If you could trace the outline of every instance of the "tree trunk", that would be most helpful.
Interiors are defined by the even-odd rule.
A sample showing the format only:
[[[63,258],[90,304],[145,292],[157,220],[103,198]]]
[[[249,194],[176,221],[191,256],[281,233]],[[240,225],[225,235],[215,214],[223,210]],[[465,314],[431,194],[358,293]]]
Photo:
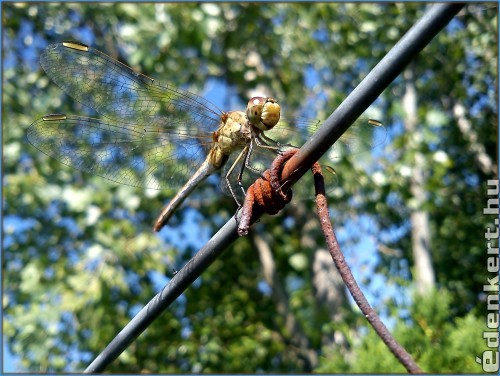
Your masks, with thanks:
[[[476,131],[473,128],[467,117],[467,112],[465,107],[460,103],[455,103],[453,106],[453,115],[460,130],[464,138],[469,144],[468,149],[474,156],[479,169],[486,175],[490,175],[497,176],[498,167],[491,159],[487,153],[483,144],[479,142],[479,138]]]
[[[289,306],[289,298],[282,281],[278,274],[271,249],[268,243],[260,235],[255,235],[251,238],[258,252],[262,267],[263,275],[265,280],[269,286],[279,314],[284,318],[285,325],[288,334],[283,337],[284,341],[297,353],[296,356],[303,360],[303,368],[304,372],[311,372],[318,364],[318,358],[316,353],[311,347],[310,342],[307,336],[303,331],[298,321]]]
[[[410,181],[410,190],[414,204],[411,220],[412,230],[411,234],[412,238],[412,251],[415,262],[415,266],[414,278],[417,286],[417,290],[420,294],[424,295],[430,292],[435,286],[435,273],[432,265],[432,261],[430,243],[430,234],[428,213],[422,207],[426,200],[425,181],[425,169],[426,167],[424,155],[418,151],[418,143],[421,142],[416,136],[418,134],[417,95],[414,80],[413,68],[411,66],[404,72],[405,82],[405,91],[403,99],[403,105],[406,115],[404,122],[405,129],[408,135],[409,143],[408,141],[409,149],[415,149],[415,158]]]

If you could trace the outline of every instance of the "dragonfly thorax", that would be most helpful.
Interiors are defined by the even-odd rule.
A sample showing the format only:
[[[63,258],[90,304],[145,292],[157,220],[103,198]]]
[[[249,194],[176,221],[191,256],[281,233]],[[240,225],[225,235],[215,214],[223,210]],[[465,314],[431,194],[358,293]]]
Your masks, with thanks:
[[[220,168],[225,162],[230,154],[242,149],[251,142],[252,137],[251,125],[248,124],[245,113],[241,111],[231,111],[225,116],[218,130],[213,134],[214,144],[211,153],[211,162],[216,168]]]

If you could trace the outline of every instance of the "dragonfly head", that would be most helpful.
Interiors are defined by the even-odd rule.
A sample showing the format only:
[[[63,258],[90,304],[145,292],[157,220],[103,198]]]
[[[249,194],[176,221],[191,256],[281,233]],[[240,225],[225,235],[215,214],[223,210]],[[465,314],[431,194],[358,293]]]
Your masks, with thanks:
[[[259,97],[254,97],[249,100],[246,111],[247,117],[250,123],[262,131],[270,130],[277,124],[280,118],[280,106],[275,99],[268,97],[269,98]]]

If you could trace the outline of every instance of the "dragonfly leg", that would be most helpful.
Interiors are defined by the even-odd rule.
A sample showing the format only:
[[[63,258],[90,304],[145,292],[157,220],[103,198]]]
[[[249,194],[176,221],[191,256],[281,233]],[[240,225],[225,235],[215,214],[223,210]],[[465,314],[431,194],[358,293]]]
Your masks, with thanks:
[[[279,150],[281,146],[280,143],[268,137],[265,134],[261,133],[260,134],[256,134],[253,138],[254,139],[257,146],[268,149],[275,150]]]
[[[254,145],[254,144],[252,141],[249,145],[248,150],[245,157],[244,167],[248,168],[250,170],[259,174],[262,174],[263,171],[252,166],[250,162],[250,159],[253,151]],[[242,171],[241,171],[239,176],[240,182],[242,178],[243,168],[242,167]]]
[[[284,150],[280,149],[283,145],[261,133],[262,134],[256,134],[252,139],[253,142],[250,143],[249,150],[247,153],[244,164],[246,168],[261,175],[261,178],[263,173],[262,169],[255,168],[251,163],[251,158],[255,144],[259,147],[274,151],[278,155],[283,154]],[[270,145],[266,142],[268,142],[275,145]],[[293,146],[291,145],[284,145],[287,146]]]
[[[255,136],[255,137],[257,145],[260,147],[268,148],[277,150],[280,155],[283,151],[284,146],[285,147],[290,148],[298,148],[294,145],[288,143],[284,144],[269,137],[264,134],[265,133],[261,133]]]
[[[247,145],[240,153],[232,165],[228,170],[225,177],[226,181],[226,183],[229,189],[231,194],[239,207],[241,207],[241,204],[238,199],[233,189],[232,185],[230,181],[230,176],[233,172],[237,165],[241,160],[243,158],[247,159],[247,155],[249,151],[249,146]],[[239,186],[243,192],[244,196],[246,194],[245,190],[241,182],[242,178],[244,163],[240,172],[238,175],[237,182]]]
[[[250,160],[253,152],[254,144],[261,148],[271,150],[277,153],[277,154],[281,154],[279,143],[261,133],[262,134],[256,134],[252,137],[252,141],[249,146],[249,149],[246,155],[244,164],[246,168],[261,175],[262,176],[263,170],[253,167]],[[266,141],[273,144],[275,145],[269,145]],[[259,138],[262,136],[264,139]]]

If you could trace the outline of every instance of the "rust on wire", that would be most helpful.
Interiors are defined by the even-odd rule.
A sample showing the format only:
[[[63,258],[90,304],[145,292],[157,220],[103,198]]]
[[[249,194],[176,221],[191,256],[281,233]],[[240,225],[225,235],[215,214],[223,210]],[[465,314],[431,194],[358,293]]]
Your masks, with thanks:
[[[292,197],[292,192],[290,189],[284,190],[280,182],[282,169],[284,165],[299,149],[290,149],[278,155],[273,162],[271,168],[265,171],[262,177],[258,178],[247,190],[244,203],[242,207],[242,212],[238,226],[238,235],[241,236],[247,235],[251,224],[264,213],[272,215],[277,214],[285,205],[291,201]]]
[[[316,199],[317,211],[322,229],[329,251],[336,266],[343,280],[356,303],[368,321],[382,340],[405,368],[411,373],[423,373],[411,356],[395,339],[375,311],[370,305],[356,281],[344,257],[336,238],[328,211],[328,207],[326,198],[324,181],[320,165],[316,162],[311,169],[314,177],[314,182],[316,194]]]

